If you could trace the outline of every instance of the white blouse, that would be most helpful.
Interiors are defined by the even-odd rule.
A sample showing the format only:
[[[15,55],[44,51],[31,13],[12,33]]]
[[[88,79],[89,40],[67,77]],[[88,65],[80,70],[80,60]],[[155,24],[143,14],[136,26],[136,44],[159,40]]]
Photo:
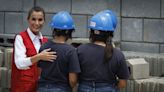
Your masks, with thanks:
[[[17,35],[15,39],[14,48],[15,52],[14,53],[15,63],[17,68],[23,70],[30,69],[29,65],[30,67],[32,64],[30,57],[27,57],[26,53],[26,49],[24,44],[23,41],[22,37],[19,35]],[[28,27],[27,32],[29,34],[30,38],[32,41],[37,52],[37,54],[41,45],[40,41],[38,40],[40,39],[44,38],[43,37],[41,33],[40,32],[38,37],[38,35],[34,35],[30,29]]]

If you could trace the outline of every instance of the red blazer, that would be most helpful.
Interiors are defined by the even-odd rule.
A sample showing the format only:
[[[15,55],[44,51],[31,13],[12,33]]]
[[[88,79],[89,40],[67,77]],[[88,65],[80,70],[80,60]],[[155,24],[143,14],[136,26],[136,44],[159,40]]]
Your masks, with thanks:
[[[17,69],[17,68],[14,61],[14,54],[13,52],[12,66],[11,81],[11,92],[37,92],[37,84],[39,83],[37,83],[39,75],[39,71],[37,65],[37,63],[36,63],[29,67],[31,68],[27,70],[21,70]],[[36,55],[37,53],[33,43],[32,42],[27,32],[28,31],[23,31],[25,32],[20,32],[20,34],[23,40],[23,42],[26,48],[26,53],[27,57],[30,57]],[[47,42],[47,38],[43,38],[42,41],[42,43]]]

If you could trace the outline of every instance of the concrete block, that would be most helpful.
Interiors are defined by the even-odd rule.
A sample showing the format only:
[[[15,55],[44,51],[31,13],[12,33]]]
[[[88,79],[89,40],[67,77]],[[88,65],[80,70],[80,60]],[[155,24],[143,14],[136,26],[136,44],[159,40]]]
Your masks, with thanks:
[[[102,10],[106,9],[110,9],[116,12],[116,15],[119,16],[120,14],[120,0],[107,0],[109,1],[105,0],[82,0],[84,1],[77,0],[72,0],[72,12],[76,14],[94,14]],[[84,7],[78,7],[80,6],[86,6]]]
[[[130,70],[131,76],[130,74],[130,79],[136,79],[149,78],[149,63],[146,62],[144,58],[138,58],[134,59],[128,59],[127,62],[129,68],[130,66]]]
[[[159,72],[160,70],[159,76],[164,76],[164,66],[163,68],[164,64],[164,58],[162,54],[161,53],[158,57],[159,67]]]
[[[0,11],[22,11],[22,5],[23,7],[22,0],[0,0],[1,4],[0,2]]]
[[[36,5],[39,6],[43,7],[43,9],[47,12],[53,12],[51,13],[62,11],[60,10],[64,10],[70,12],[71,12],[71,0],[36,0]]]
[[[122,37],[121,35],[122,39],[122,40],[127,41],[142,41],[142,39],[143,33],[142,35],[143,31],[142,33],[143,25],[142,27],[143,23],[142,19],[127,18],[123,18],[122,21]]]
[[[164,83],[161,83],[159,89],[160,87],[160,92],[163,92],[164,90]]]
[[[149,92],[155,92],[155,85],[156,87],[155,83],[151,82],[150,83],[150,89],[151,91]]]
[[[10,34],[14,34],[18,33],[24,29],[22,29],[23,25],[23,14],[21,13],[5,13],[5,33]]]
[[[3,34],[4,32],[4,13],[2,12],[0,12],[0,34]]]
[[[130,91],[128,92],[134,92],[134,88],[135,86],[134,85],[134,81],[130,81]]]
[[[134,92],[140,92],[139,89],[139,83],[137,83],[134,79]]]
[[[7,81],[7,88],[11,88],[11,69],[8,70]]]
[[[141,58],[142,56],[139,52],[129,51],[123,51],[124,54],[126,59],[137,58]]]
[[[160,47],[160,53],[164,53],[164,44],[161,44]]]
[[[145,57],[145,60],[149,63],[149,67],[150,73],[149,72],[150,76],[155,76],[155,68],[156,70],[154,63],[158,62],[157,61],[157,58],[149,57]]]
[[[89,34],[87,28],[88,24],[87,26],[87,16],[81,15],[73,15],[73,18],[75,23],[76,29],[75,27],[75,32],[73,32],[72,37],[77,37],[84,38],[88,38],[89,36]]]
[[[7,72],[8,72],[6,67],[0,67],[0,86],[3,88],[7,88]]]
[[[123,42],[125,41],[121,42],[121,50],[128,51],[135,51],[133,50],[140,52],[144,52],[155,53],[159,53],[159,44],[148,43],[144,43],[132,42]]]
[[[153,66],[154,68],[153,71],[154,69],[154,74],[155,76],[159,76],[159,63],[158,58],[157,60],[153,62]]]
[[[164,18],[164,0],[161,0],[162,3],[161,6],[162,4],[161,9],[161,17]]]
[[[164,26],[163,27],[164,23],[164,20],[162,19],[144,19],[144,34],[143,38],[144,36],[144,41],[149,42],[162,42],[160,43],[164,42],[164,36],[163,38],[164,30],[163,32]],[[156,30],[156,33],[154,33],[154,30]]]
[[[54,14],[46,14],[46,20],[44,25],[41,31],[43,35],[50,36],[52,36],[52,30],[50,26],[50,22]]]
[[[141,58],[144,58],[149,64],[150,76],[163,76],[164,74],[164,66],[163,68],[164,64],[164,56],[163,58],[164,54],[160,53],[162,54],[154,53],[139,52],[127,51],[123,51],[124,55],[125,55],[126,59]]]
[[[118,23],[114,33],[113,41],[121,41],[121,27],[120,22],[121,24],[121,18],[119,17],[117,17],[118,21]],[[120,0],[115,0],[118,1]]]
[[[0,66],[1,68],[4,62],[3,63],[4,58],[3,60],[4,54],[0,48]]]
[[[130,89],[130,80],[127,80],[127,87],[126,88],[127,92],[131,92]]]
[[[6,48],[4,53],[5,61],[5,67],[8,67],[6,68],[11,69],[12,59],[13,49],[11,48]]]
[[[29,11],[34,5],[34,0],[22,0],[23,4],[23,11]]]
[[[129,17],[149,17],[160,18],[160,0],[123,0],[122,3],[122,16]]]

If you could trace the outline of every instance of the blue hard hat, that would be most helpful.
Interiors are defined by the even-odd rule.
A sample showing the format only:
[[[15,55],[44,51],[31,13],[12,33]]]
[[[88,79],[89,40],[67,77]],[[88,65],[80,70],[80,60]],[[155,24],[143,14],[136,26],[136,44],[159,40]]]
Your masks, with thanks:
[[[106,11],[102,11],[93,16],[90,20],[89,28],[96,29],[94,30],[108,31],[114,31],[116,27],[117,23],[117,19],[113,12],[109,10],[104,10]]]
[[[116,28],[117,24],[117,18],[114,12],[110,10],[105,10],[101,12],[103,12],[110,13],[106,15],[109,16],[110,16],[113,22],[113,24],[114,30]]]
[[[75,27],[74,22],[70,14],[66,11],[62,11],[60,12],[59,12],[53,16],[52,20],[51,20],[50,25],[52,28],[63,29],[61,30],[66,29],[74,29]]]

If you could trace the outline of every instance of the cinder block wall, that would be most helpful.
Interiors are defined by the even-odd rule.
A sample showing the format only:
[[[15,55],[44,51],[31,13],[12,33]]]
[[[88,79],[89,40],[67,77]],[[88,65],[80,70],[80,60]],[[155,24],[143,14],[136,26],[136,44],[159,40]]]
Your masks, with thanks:
[[[88,36],[88,31],[87,27],[88,23],[88,19],[94,14],[102,10],[107,9],[111,9],[116,12],[118,19],[118,24],[114,39],[116,41],[120,41],[121,43],[121,49],[127,51],[137,51],[155,53],[164,53],[164,0],[0,0],[0,45],[3,46],[11,46],[12,41],[6,39],[11,38],[9,39],[13,38],[15,34],[27,28],[27,23],[26,19],[28,10],[32,7],[35,6],[40,6],[44,8],[46,12],[46,22],[44,27],[42,31],[44,35],[49,36],[51,36],[51,30],[48,24],[51,19],[52,15],[57,12],[63,10],[69,11],[72,15],[75,21],[76,25],[76,31],[73,35],[73,37],[87,38]]]

